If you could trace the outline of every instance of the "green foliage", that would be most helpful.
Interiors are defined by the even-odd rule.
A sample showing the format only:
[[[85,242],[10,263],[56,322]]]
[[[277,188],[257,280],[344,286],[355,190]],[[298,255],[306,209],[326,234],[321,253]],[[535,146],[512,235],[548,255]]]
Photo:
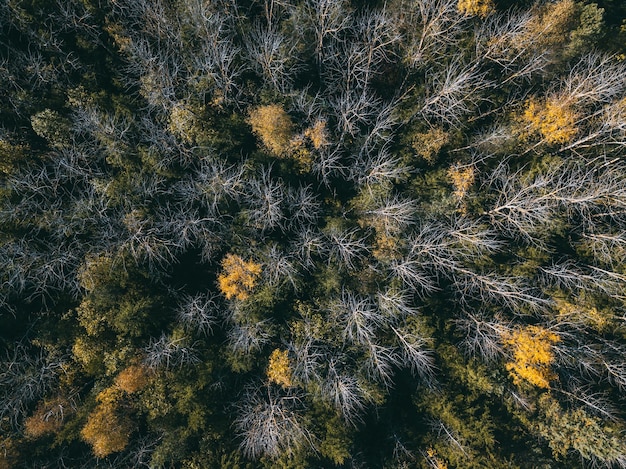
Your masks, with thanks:
[[[604,22],[604,8],[599,8],[596,3],[589,3],[580,6],[580,25],[570,33],[570,43],[568,47],[569,54],[573,56],[580,54],[588,50],[592,44],[599,44],[605,33],[606,29]]]
[[[624,288],[626,280],[626,167],[622,156],[626,132],[624,8],[619,1],[397,0],[386,2],[307,0],[254,2],[67,0],[7,0],[0,9],[0,467],[125,466],[200,468],[416,467],[431,468],[579,467],[583,464],[619,465],[626,457],[623,416],[626,346]]]
[[[607,465],[612,464],[621,458],[625,449],[625,445],[623,437],[623,430],[611,424],[607,424],[589,414],[583,409],[566,410],[559,403],[548,395],[541,397],[539,404],[540,417],[530,423],[532,429],[547,440],[556,458],[562,458],[571,450],[575,450],[584,458],[588,460],[598,460]]]

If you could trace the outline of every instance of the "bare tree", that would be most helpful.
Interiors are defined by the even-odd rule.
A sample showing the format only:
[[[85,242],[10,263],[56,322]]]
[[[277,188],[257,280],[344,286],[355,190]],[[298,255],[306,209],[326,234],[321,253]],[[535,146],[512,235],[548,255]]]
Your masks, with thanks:
[[[397,348],[378,344],[374,342],[366,342],[366,354],[364,362],[364,369],[368,378],[383,385],[388,388],[393,384],[393,375],[394,367],[403,362],[398,353]]]
[[[238,202],[244,194],[245,183],[244,179],[245,167],[245,163],[240,165],[229,165],[223,159],[215,158],[207,158],[202,160],[199,169],[192,179],[186,181],[189,186],[189,190],[198,195],[202,205],[208,208],[215,213],[219,213],[220,204],[230,201]]]
[[[0,304],[12,311],[10,304],[7,300],[11,297],[22,294],[30,285],[30,277],[28,272],[33,265],[35,260],[31,253],[31,248],[26,239],[19,239],[11,242],[3,243],[0,247],[0,285],[3,293],[0,297]]]
[[[392,101],[381,103],[374,119],[366,130],[364,139],[359,152],[359,158],[370,159],[374,159],[371,161],[379,161],[378,159],[387,152],[387,147],[391,144],[395,134],[396,129],[400,123],[400,117],[397,111],[397,106],[400,100],[394,98]],[[376,166],[371,165],[373,170]]]
[[[510,11],[500,14],[491,15],[482,22],[477,32],[476,45],[478,58],[492,62],[501,67],[504,83],[530,79],[535,74],[542,74],[552,61],[551,52],[538,46],[541,39],[541,34],[530,34],[528,29],[532,27],[534,21],[533,14],[529,11]]]
[[[459,41],[459,33],[462,29],[463,16],[458,13],[456,0],[420,0],[416,2],[408,2],[402,5],[400,22],[407,33],[407,40],[405,54],[412,67],[421,67],[437,59],[443,55]]]
[[[429,380],[433,379],[435,375],[435,365],[433,351],[428,348],[430,340],[420,336],[415,332],[406,327],[397,327],[391,326],[391,329],[395,335],[400,348],[400,357],[397,365],[409,368],[413,374],[420,376],[422,379]]]
[[[339,146],[329,145],[320,149],[320,151],[316,152],[312,167],[313,172],[318,176],[325,185],[330,186],[331,178],[340,177],[344,177],[348,174],[349,170],[343,151]]]
[[[625,298],[624,291],[624,285],[626,285],[626,275],[616,272],[592,266],[581,267],[571,262],[566,261],[561,263],[540,268],[544,275],[544,280],[548,285],[566,289],[572,291],[580,290],[585,291],[599,291],[609,296],[619,299]]]
[[[350,26],[352,17],[348,2],[343,0],[339,1],[329,0],[307,0],[303,5],[303,18],[296,17],[291,20],[304,25],[311,30],[314,36],[314,42],[313,46],[316,59],[319,65],[323,62],[325,47],[330,40],[339,39],[341,32]]]
[[[381,223],[385,230],[390,233],[396,233],[415,223],[416,219],[417,206],[414,200],[393,196],[388,196],[377,202],[377,207],[367,211],[366,214],[374,218],[377,222]]]
[[[189,344],[187,337],[174,337],[163,333],[159,339],[152,339],[144,351],[145,355],[144,361],[145,365],[154,370],[161,369],[166,369],[177,368],[198,364],[200,360],[195,349],[195,344]]]
[[[277,387],[271,385],[250,387],[245,393],[238,405],[238,416],[235,422],[235,428],[242,439],[241,448],[245,456],[254,459],[258,459],[263,456],[276,458],[283,454],[291,455],[301,448],[308,446],[313,446],[313,439],[305,425],[300,413],[302,406],[300,397],[294,393],[281,394]]]
[[[80,134],[85,134],[90,138],[94,139],[98,144],[97,150],[115,162],[119,161],[120,155],[130,151],[132,144],[132,134],[133,122],[124,117],[105,112],[92,105],[93,106],[80,107],[76,109],[73,115],[73,122],[75,131]]]
[[[390,322],[394,323],[398,320],[416,315],[420,312],[417,307],[412,305],[411,296],[409,292],[405,290],[400,290],[388,289],[384,291],[378,291],[376,295],[377,304],[381,314],[389,317]]]
[[[610,383],[618,388],[623,393],[626,389],[626,365],[623,360],[623,357],[626,352],[626,347],[620,344],[604,339],[602,341],[602,347],[604,353],[600,362],[607,376]]]
[[[98,39],[98,32],[96,27],[94,26],[92,14],[86,9],[84,5],[79,2],[71,0],[70,1],[56,0],[53,16],[63,31],[80,31],[89,35],[96,43]]]
[[[293,376],[306,387],[315,388],[322,380],[323,369],[328,357],[327,345],[319,343],[319,341],[313,338],[315,328],[311,326],[310,321],[304,318],[300,324],[305,331],[301,340],[296,341],[290,345],[290,350],[293,354],[295,358],[293,366]]]
[[[181,250],[182,246],[178,244],[178,240],[174,240],[162,235],[155,223],[154,219],[144,214],[137,210],[134,210],[124,216],[124,225],[127,231],[125,238],[119,248],[130,254],[137,264],[141,264],[146,263],[151,272],[156,272],[161,267],[170,265],[175,261],[177,253]]]
[[[427,119],[434,119],[454,127],[458,126],[462,117],[470,113],[475,112],[483,98],[481,96],[493,85],[486,79],[486,73],[481,70],[478,63],[463,64],[460,60],[455,58],[442,70],[435,70],[426,78],[429,85],[424,104],[419,111],[420,115]]]
[[[340,297],[336,301],[332,303],[330,309],[333,320],[341,332],[342,339],[346,342],[364,345],[369,343],[375,341],[376,334],[388,318],[380,314],[376,307],[375,303],[369,298],[359,296],[347,290],[343,290]]]
[[[364,258],[368,250],[368,246],[364,237],[359,236],[359,230],[355,228],[351,229],[342,229],[334,226],[330,226],[325,231],[325,237],[330,242],[328,262],[335,261],[347,269],[354,269],[356,262]]]
[[[407,242],[409,250],[404,259],[408,266],[421,266],[422,272],[429,272],[433,275],[437,275],[442,272],[447,272],[457,267],[460,261],[463,256],[464,250],[459,248],[459,244],[455,238],[450,235],[450,229],[442,223],[433,222],[429,222],[419,225]]]
[[[501,319],[498,315],[494,316],[490,314],[479,311],[468,311],[466,308],[455,322],[456,328],[464,334],[462,345],[469,355],[479,358],[487,362],[493,362],[503,355],[502,336],[510,332],[511,328],[509,324]]]
[[[599,232],[587,231],[582,233],[582,240],[580,244],[590,248],[593,253],[594,258],[607,265],[612,265],[621,262],[626,256],[626,231],[616,232],[611,229],[607,228],[606,232]],[[596,228],[602,228],[601,226]]]
[[[460,298],[465,302],[472,298],[488,304],[492,302],[506,307],[514,313],[520,313],[525,310],[536,311],[542,311],[546,309],[553,303],[538,290],[522,283],[519,278],[499,275],[494,273],[482,273],[459,267],[454,270],[453,281]]]
[[[64,365],[61,357],[52,354],[48,355],[42,350],[33,350],[22,344],[18,343],[10,350],[0,364],[0,418],[3,420],[7,419],[15,428],[28,411],[31,404],[41,398],[46,392],[52,388],[57,377]]]
[[[138,30],[153,39],[162,41],[163,45],[171,45],[175,48],[181,46],[178,26],[172,11],[168,7],[167,3],[161,0],[152,1],[144,0],[131,0],[133,1],[115,3],[113,6],[118,14],[127,20],[133,28]]]
[[[515,138],[511,127],[500,123],[497,123],[492,126],[478,131],[470,144],[471,148],[475,149],[484,154],[483,158],[487,158],[495,154],[501,153],[503,149],[506,149],[511,143],[515,141]]]
[[[238,21],[243,17],[238,10],[235,2],[209,3],[196,0],[184,1],[180,21],[194,32],[197,46],[191,55],[189,67],[191,71],[192,81],[209,77],[218,93],[216,97],[227,102],[236,101],[239,90],[239,77],[249,67],[243,57],[243,52],[236,37]],[[177,52],[185,50],[181,48]]]
[[[361,133],[362,129],[366,128],[374,123],[384,105],[381,99],[376,97],[368,89],[360,91],[356,90],[344,91],[329,98],[329,104],[334,113],[338,123],[338,129],[340,141],[348,136],[354,137]]]
[[[626,65],[617,61],[612,57],[594,52],[584,56],[573,66],[568,77],[563,81],[561,93],[572,101],[588,106],[597,103],[609,103],[622,96],[626,88],[626,82],[623,77],[626,72]]]
[[[181,304],[177,310],[177,319],[179,323],[186,327],[205,335],[211,335],[213,326],[216,324],[218,317],[218,300],[217,296],[210,294],[199,294],[192,296],[186,295],[182,300]]]
[[[260,177],[249,180],[247,190],[245,194],[245,201],[247,207],[246,213],[252,226],[257,229],[262,233],[281,227],[285,221],[285,217],[283,208],[286,197],[284,185],[281,179],[276,180],[271,178],[271,167],[266,167],[261,170]]]
[[[320,120],[324,121],[325,120],[323,116],[325,105],[323,93],[316,91],[315,95],[311,95],[311,85],[306,85],[301,89],[295,90],[290,94],[293,111],[298,114],[303,115],[303,122],[309,125],[311,125]]]
[[[124,79],[128,86],[138,87],[139,93],[147,102],[149,110],[163,113],[175,106],[177,90],[182,86],[182,77],[184,66],[181,62],[181,56],[175,54],[175,50],[155,49],[147,38],[141,36],[132,37],[125,48],[128,59]]]
[[[407,257],[391,263],[391,274],[400,278],[403,282],[407,289],[412,290],[421,295],[425,295],[437,290],[438,288],[431,274],[427,271],[425,271],[422,265],[418,260],[411,257]]]
[[[315,267],[315,256],[320,256],[327,252],[327,248],[326,241],[322,233],[316,229],[311,227],[303,227],[298,230],[295,236],[292,247],[292,251],[302,266],[308,269]]]
[[[227,333],[228,343],[233,350],[238,352],[249,353],[260,350],[265,345],[270,342],[273,335],[271,330],[272,326],[272,322],[268,319],[252,323],[237,323],[230,327]]]
[[[368,62],[372,64],[372,68],[381,63],[390,62],[395,54],[395,47],[401,41],[402,36],[394,19],[384,7],[383,9],[367,11],[356,17],[354,23],[358,38],[365,46]],[[369,78],[364,81],[369,84]]]
[[[331,360],[328,365],[328,371],[321,387],[321,392],[324,398],[329,401],[337,410],[341,412],[342,417],[350,424],[356,426],[361,420],[361,414],[368,403],[367,394],[362,388],[357,378],[351,372],[342,372],[341,367],[336,361]]]
[[[245,39],[246,50],[258,74],[269,84],[282,93],[284,93],[292,88],[293,80],[300,68],[297,59],[297,43],[290,38],[286,37],[274,28],[264,26],[257,22]]]
[[[401,37],[395,23],[384,9],[377,11],[368,11],[354,18],[353,24],[349,25],[354,35],[354,40],[348,41],[329,41],[322,70],[324,78],[328,87],[333,88],[337,87],[348,94],[365,90],[370,84],[374,76],[379,73],[380,65],[390,61],[394,52],[395,45],[400,41]]]
[[[539,175],[531,180],[525,180],[520,172],[511,173],[506,164],[500,164],[490,176],[489,186],[495,191],[497,197],[492,209],[487,212],[491,219],[493,224],[509,235],[515,237],[519,235],[537,245],[541,245],[541,241],[536,234],[541,229],[547,227],[557,219],[558,205],[554,197],[554,189],[550,175]]]
[[[362,185],[372,185],[381,184],[390,185],[404,180],[411,174],[412,170],[408,166],[404,165],[400,157],[390,153],[389,149],[383,146],[382,148],[356,161],[351,167],[351,178],[356,180],[357,184]]]
[[[497,237],[497,232],[489,228],[478,220],[473,220],[467,217],[456,217],[451,220],[450,227],[446,229],[447,238],[451,240],[453,245],[451,248],[458,256],[468,259],[474,259],[483,255],[496,253],[503,248],[504,242]]]
[[[321,205],[316,194],[311,190],[310,186],[300,186],[294,190],[291,186],[288,190],[286,199],[287,207],[291,215],[289,219],[290,226],[296,229],[303,227],[315,225],[319,218],[321,210]]]
[[[288,283],[295,289],[298,284],[298,271],[293,261],[289,256],[284,254],[282,250],[276,245],[272,245],[265,251],[263,259],[263,275],[267,280],[269,284],[275,286],[284,283]]]

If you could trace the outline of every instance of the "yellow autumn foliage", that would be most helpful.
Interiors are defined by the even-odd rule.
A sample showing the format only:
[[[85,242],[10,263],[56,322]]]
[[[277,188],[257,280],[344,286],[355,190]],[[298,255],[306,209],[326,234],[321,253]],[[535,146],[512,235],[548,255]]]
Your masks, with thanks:
[[[169,120],[169,127],[170,132],[180,138],[180,139],[189,143],[194,143],[197,132],[197,119],[194,113],[188,107],[181,104],[177,104],[171,109]]]
[[[418,133],[412,136],[411,146],[418,156],[422,158],[430,164],[434,164],[440,151],[450,140],[450,134],[444,131],[443,128],[438,127],[423,133]]]
[[[456,198],[460,200],[464,199],[475,180],[475,171],[474,167],[470,166],[463,167],[459,164],[455,164],[449,168],[447,174],[454,188],[454,194]]]
[[[431,447],[426,450],[426,455],[431,467],[435,469],[448,469],[447,463],[439,457],[435,449]]]
[[[577,118],[577,114],[566,101],[562,101],[555,97],[542,101],[532,98],[528,101],[522,116],[523,122],[531,133],[539,133],[548,144],[562,144],[568,142],[577,134],[578,130],[576,126]]]
[[[267,376],[270,382],[278,384],[285,388],[293,386],[292,377],[292,372],[287,350],[282,351],[279,349],[275,349],[271,354],[269,358],[269,363],[267,371]]]
[[[81,431],[81,435],[84,440],[91,445],[94,455],[98,457],[105,457],[113,453],[121,451],[128,445],[132,431],[132,423],[128,417],[124,415],[120,409],[120,402],[122,394],[122,390],[115,386],[104,389],[97,397],[98,404],[94,410],[89,416],[86,424]]]
[[[248,121],[252,128],[253,133],[256,134],[266,148],[275,156],[283,156],[288,151],[293,134],[293,124],[291,118],[281,106],[274,104],[256,107],[250,111]]]
[[[400,243],[398,238],[382,230],[377,230],[374,249],[372,251],[372,255],[377,259],[381,261],[386,261],[396,259],[400,256],[399,247],[400,249]]]
[[[311,127],[307,128],[304,132],[304,136],[310,141],[312,145],[315,149],[319,149],[329,143],[329,138],[327,129],[325,121],[320,119],[315,122]]]
[[[19,454],[17,449],[17,445],[14,440],[7,436],[0,434],[0,469],[11,469],[15,467]]]
[[[560,299],[556,300],[556,308],[560,318],[564,321],[570,321],[581,322],[593,328],[599,332],[608,332],[613,324],[613,316],[597,309],[597,307],[576,305]]]
[[[244,261],[240,256],[233,254],[227,254],[221,263],[222,271],[218,277],[218,287],[221,293],[228,299],[235,298],[239,300],[243,300],[247,299],[257,282],[261,272],[261,265],[250,261]]]
[[[518,44],[512,44],[513,47],[527,48],[552,49],[557,48],[564,43],[564,36],[568,34],[576,15],[576,2],[573,0],[560,0],[555,2],[540,3],[531,10],[533,14],[526,25],[523,34],[515,38]]]
[[[539,326],[530,325],[503,335],[503,343],[512,353],[513,361],[506,363],[506,367],[515,384],[519,385],[525,381],[540,388],[550,389],[550,382],[557,377],[550,367],[554,360],[553,345],[559,342],[560,338],[557,334]]]
[[[458,0],[457,8],[459,12],[465,15],[472,16],[478,16],[482,18],[486,17],[490,14],[495,11],[495,7],[492,0]]]
[[[120,372],[115,379],[115,384],[122,390],[129,394],[137,392],[144,388],[148,383],[149,377],[146,368],[140,365],[131,365]]]

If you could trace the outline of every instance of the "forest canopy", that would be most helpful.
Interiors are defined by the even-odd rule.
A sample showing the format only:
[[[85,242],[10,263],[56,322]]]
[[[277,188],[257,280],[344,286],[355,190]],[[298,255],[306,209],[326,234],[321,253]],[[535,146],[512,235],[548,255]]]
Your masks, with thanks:
[[[626,7],[620,1],[554,0],[7,0],[0,2],[0,468],[22,468],[567,468],[626,467]]]

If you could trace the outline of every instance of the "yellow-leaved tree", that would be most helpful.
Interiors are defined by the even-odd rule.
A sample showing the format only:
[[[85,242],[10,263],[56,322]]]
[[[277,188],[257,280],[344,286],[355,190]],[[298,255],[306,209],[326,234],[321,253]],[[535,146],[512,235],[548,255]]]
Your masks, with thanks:
[[[141,390],[148,384],[149,378],[147,367],[137,364],[134,365],[131,365],[120,372],[115,379],[116,386],[128,394],[132,394]]]
[[[221,262],[222,270],[218,277],[218,286],[221,293],[228,299],[235,298],[239,300],[243,300],[247,299],[257,282],[261,272],[261,265],[251,261],[245,261],[240,256],[233,254],[227,254]]]
[[[447,174],[451,181],[454,188],[454,194],[456,198],[460,200],[464,199],[475,180],[475,170],[473,166],[466,166],[464,167],[457,163],[449,168]]]
[[[89,416],[86,425],[82,428],[81,433],[82,438],[92,446],[93,452],[97,457],[105,457],[113,453],[123,450],[128,444],[132,430],[132,422],[128,416],[124,414],[120,405],[122,400],[124,391],[117,386],[113,386],[101,391],[97,397],[98,404],[94,410]]]
[[[486,17],[490,14],[495,11],[495,7],[492,0],[458,0],[457,8],[462,14],[470,16],[478,16],[482,18]]]
[[[267,371],[267,376],[269,381],[280,385],[285,388],[293,386],[292,377],[292,372],[287,350],[274,349],[269,358],[269,363]]]
[[[557,378],[556,374],[549,368],[554,361],[553,345],[559,342],[560,338],[557,334],[539,326],[531,325],[503,334],[502,340],[504,344],[510,351],[512,355],[512,361],[506,363],[506,367],[516,386],[526,382],[540,388],[549,389],[551,381]]]
[[[261,141],[266,148],[275,156],[284,156],[289,149],[291,140],[293,136],[293,124],[291,118],[280,105],[272,104],[257,107],[251,110],[249,114],[248,122],[251,126],[253,131]]]
[[[578,116],[567,101],[554,97],[544,100],[539,100],[532,98],[528,101],[522,116],[522,120],[530,134],[534,134],[539,133],[548,144],[563,144],[569,141],[577,134],[578,130],[576,124]]]
[[[319,119],[310,127],[306,129],[303,134],[311,143],[314,148],[318,150],[329,143],[329,137],[327,128],[326,121]]]
[[[466,215],[467,211],[467,201],[466,197],[471,187],[475,181],[476,173],[473,166],[462,166],[458,163],[451,166],[448,170],[447,174],[450,179],[454,189],[453,193],[459,205],[459,211],[462,215]]]
[[[417,133],[411,136],[411,146],[418,156],[422,158],[431,165],[434,164],[441,150],[450,140],[450,134],[446,132],[440,127],[436,127],[427,132]]]
[[[180,139],[189,143],[194,143],[196,137],[199,131],[198,126],[198,120],[194,112],[188,107],[182,104],[177,104],[172,109],[170,113],[169,124],[169,130]]]

